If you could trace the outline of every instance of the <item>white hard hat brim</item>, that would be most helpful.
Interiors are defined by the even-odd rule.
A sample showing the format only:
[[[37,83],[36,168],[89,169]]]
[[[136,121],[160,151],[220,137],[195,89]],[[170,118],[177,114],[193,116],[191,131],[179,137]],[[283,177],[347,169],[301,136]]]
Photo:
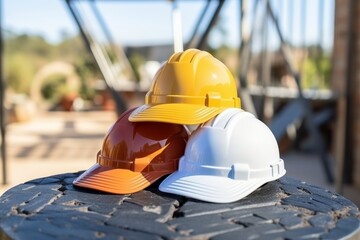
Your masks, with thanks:
[[[282,177],[286,173],[285,168],[277,178],[245,180],[247,181],[240,180],[236,180],[219,176],[203,175],[189,175],[184,172],[175,172],[168,176],[159,186],[160,191],[179,195],[204,201],[216,203],[228,203],[237,201],[247,196],[266,183]]]

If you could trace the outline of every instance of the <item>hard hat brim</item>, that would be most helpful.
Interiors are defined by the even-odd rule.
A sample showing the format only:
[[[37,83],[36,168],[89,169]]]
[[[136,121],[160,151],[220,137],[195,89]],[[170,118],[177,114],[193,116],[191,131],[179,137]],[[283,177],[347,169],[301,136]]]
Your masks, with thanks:
[[[277,179],[283,176],[286,172],[284,168],[280,175],[275,178],[263,179],[258,179],[243,181],[218,176],[202,175],[190,175],[185,172],[175,172],[170,175],[160,184],[159,191],[175,194],[208,202],[219,203],[228,203],[237,201],[247,196],[266,183]]]
[[[137,192],[142,190],[149,186],[154,182],[160,178],[170,173],[171,172],[134,172],[130,170],[126,169],[114,168],[103,166],[97,163],[90,168],[73,181],[73,183],[75,186],[98,190],[105,192],[117,194],[129,194]]]
[[[200,105],[193,104],[175,103],[170,103],[168,104],[144,105],[139,107],[130,114],[129,119],[130,122],[144,122],[148,121],[159,122],[163,122],[179,124],[198,124],[203,123],[209,120],[214,117],[228,107],[208,107]]]

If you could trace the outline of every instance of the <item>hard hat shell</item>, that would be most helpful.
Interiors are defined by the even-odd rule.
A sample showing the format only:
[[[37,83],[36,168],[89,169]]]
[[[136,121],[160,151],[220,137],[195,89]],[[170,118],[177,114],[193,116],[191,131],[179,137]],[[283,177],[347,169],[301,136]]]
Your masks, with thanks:
[[[133,193],[144,189],[161,177],[177,170],[179,158],[183,155],[188,137],[187,132],[183,125],[155,122],[150,122],[132,123],[127,120],[134,108],[122,114],[109,130],[103,141],[102,148],[97,155],[97,163],[90,168],[74,180],[73,184],[77,186],[89,188],[117,194],[124,194]]]
[[[194,49],[189,49],[183,52],[173,54],[165,64],[163,64],[154,77],[153,83],[145,98],[145,104],[132,113],[129,120],[133,122],[146,121],[154,121],[175,123],[182,124],[197,124],[205,122],[218,114],[227,108],[240,108],[240,100],[237,95],[237,90],[235,81],[229,69],[221,62],[207,52]]]
[[[190,137],[186,147],[184,156],[180,160],[178,170],[169,176],[160,184],[159,189],[164,192],[172,193],[210,202],[221,203],[234,202],[248,195],[267,182],[277,179],[285,174],[284,161],[280,159],[278,146],[275,137],[267,126],[251,114],[240,109],[231,108],[226,110],[213,119],[209,121],[203,126],[197,129]]]

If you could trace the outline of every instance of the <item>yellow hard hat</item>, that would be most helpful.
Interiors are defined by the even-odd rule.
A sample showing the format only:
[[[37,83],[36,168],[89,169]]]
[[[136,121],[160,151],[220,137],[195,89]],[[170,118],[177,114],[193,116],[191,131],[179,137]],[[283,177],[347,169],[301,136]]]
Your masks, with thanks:
[[[237,95],[237,90],[235,81],[229,69],[221,62],[207,52],[194,49],[189,49],[183,52],[173,54],[165,64],[163,64],[156,74],[152,85],[145,98],[145,105],[139,107],[130,115],[129,120],[133,122],[150,121],[167,122],[181,124],[197,124],[205,122],[212,118],[227,108],[240,108],[240,100]]]

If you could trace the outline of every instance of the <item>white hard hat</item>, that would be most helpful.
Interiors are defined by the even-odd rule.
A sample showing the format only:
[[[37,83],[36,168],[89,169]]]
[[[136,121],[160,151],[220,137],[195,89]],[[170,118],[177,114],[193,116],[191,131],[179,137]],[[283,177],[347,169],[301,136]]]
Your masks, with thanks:
[[[285,174],[284,161],[280,159],[278,146],[275,137],[266,125],[249,113],[237,108],[229,108],[224,111],[201,127],[196,130],[191,136],[187,144],[184,155],[180,160],[178,170],[167,177],[159,186],[160,191],[176,194],[210,202],[221,203],[234,202],[248,195],[267,182],[272,181],[281,177]]]

